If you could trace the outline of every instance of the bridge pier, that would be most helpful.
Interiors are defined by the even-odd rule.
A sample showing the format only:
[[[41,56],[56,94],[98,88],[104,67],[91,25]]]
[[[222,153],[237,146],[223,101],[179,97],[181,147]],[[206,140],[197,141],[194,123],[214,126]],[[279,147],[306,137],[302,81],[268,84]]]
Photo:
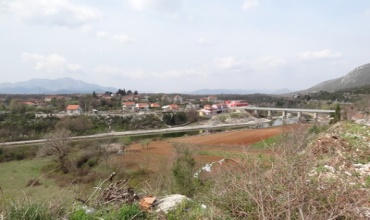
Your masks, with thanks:
[[[254,110],[253,114],[258,117],[259,115],[258,110]]]
[[[318,119],[318,113],[314,113],[314,117],[313,117],[316,122]]]
[[[282,118],[285,119],[286,117],[286,111],[282,111]]]
[[[298,122],[300,120],[302,116],[302,112],[298,112],[297,115]]]
[[[272,119],[272,114],[271,110],[268,110],[267,118],[270,119]]]

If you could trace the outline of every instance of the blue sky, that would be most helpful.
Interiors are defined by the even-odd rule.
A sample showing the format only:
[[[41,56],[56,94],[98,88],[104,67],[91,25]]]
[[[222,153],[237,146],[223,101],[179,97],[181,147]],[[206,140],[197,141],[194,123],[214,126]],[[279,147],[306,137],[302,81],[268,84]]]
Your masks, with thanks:
[[[168,0],[108,0],[104,1],[90,0],[0,0],[0,69],[1,75],[0,82],[15,82],[28,80],[34,78],[51,78],[70,77],[101,85],[150,92],[180,92],[201,89],[246,89],[274,90],[285,88],[292,90],[306,89],[323,81],[343,76],[356,67],[370,62],[370,2],[365,0],[312,0],[308,1],[296,0]]]

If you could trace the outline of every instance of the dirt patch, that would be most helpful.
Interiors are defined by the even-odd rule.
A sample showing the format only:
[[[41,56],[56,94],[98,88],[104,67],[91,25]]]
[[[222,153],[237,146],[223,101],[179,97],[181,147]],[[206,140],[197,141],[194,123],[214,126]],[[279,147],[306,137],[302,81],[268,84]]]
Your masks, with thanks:
[[[205,145],[212,145],[247,146],[254,143],[264,140],[268,138],[282,133],[291,128],[289,125],[284,127],[277,127],[261,129],[256,129],[244,130],[232,131],[207,135],[196,136],[192,137],[179,138],[173,141],[175,142],[180,142],[196,144]]]
[[[125,155],[120,155],[114,158],[115,162],[122,164],[122,168],[132,170],[139,168],[148,169],[155,172],[159,170],[163,171],[170,168],[176,156],[176,151],[173,145],[180,144],[184,144],[185,146],[198,153],[194,155],[198,167],[202,166],[206,163],[217,161],[226,157],[233,157],[233,155],[245,153],[249,145],[283,133],[295,128],[298,125],[289,125],[287,126],[259,129],[249,129],[210,134],[205,134],[197,136],[192,136],[177,138],[172,138],[159,141],[151,141],[148,146],[144,146],[140,143],[134,144],[126,148]],[[248,150],[247,154],[268,154],[269,150]]]

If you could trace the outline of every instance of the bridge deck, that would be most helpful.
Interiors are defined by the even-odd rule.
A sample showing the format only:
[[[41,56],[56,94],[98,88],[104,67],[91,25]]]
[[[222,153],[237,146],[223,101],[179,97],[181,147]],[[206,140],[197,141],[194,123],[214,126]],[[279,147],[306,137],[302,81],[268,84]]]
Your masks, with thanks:
[[[313,109],[303,109],[285,108],[278,108],[262,107],[258,107],[245,106],[241,107],[234,107],[231,109],[237,109],[254,110],[271,111],[275,111],[296,112],[300,112],[317,113],[327,113],[325,114],[331,113],[335,113],[335,110],[331,110]]]

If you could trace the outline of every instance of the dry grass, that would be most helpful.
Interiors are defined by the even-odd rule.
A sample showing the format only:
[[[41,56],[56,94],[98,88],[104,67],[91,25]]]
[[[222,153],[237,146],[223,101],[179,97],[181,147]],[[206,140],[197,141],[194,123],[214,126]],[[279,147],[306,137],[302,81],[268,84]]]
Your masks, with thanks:
[[[280,145],[275,146],[272,150],[273,157],[269,158],[248,158],[242,162],[238,162],[238,169],[224,169],[220,176],[214,177],[214,183],[207,199],[212,204],[214,208],[223,210],[222,213],[229,213],[233,218],[254,219],[366,219],[363,212],[359,211],[367,204],[370,193],[347,181],[347,176],[340,176],[324,181],[316,176],[310,176],[309,173],[316,165],[316,155],[306,148],[310,138],[297,128],[296,131],[285,134],[284,139]]]

